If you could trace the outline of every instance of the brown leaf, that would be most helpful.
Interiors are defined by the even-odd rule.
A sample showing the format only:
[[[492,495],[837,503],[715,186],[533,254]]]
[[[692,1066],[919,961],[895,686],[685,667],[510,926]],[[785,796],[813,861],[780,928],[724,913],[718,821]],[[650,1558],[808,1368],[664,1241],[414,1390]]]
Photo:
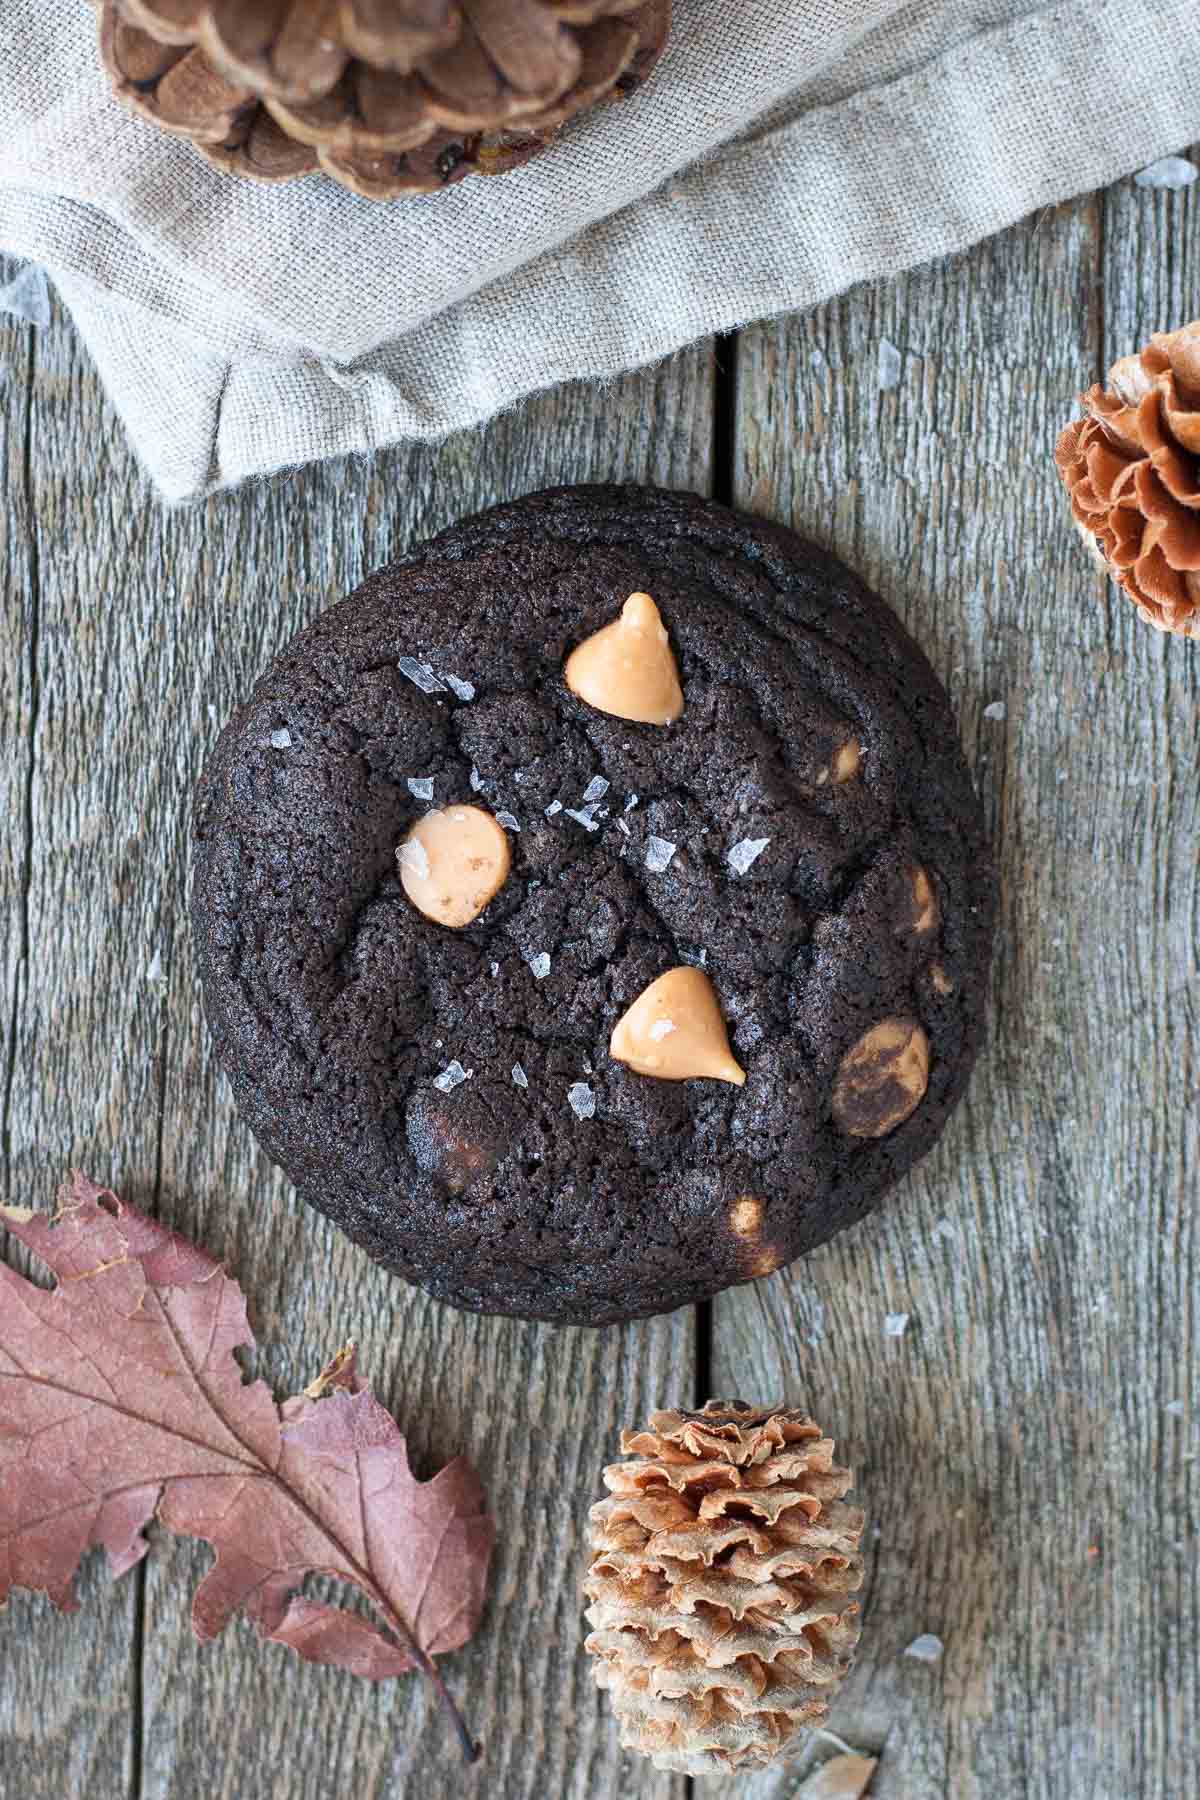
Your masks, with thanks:
[[[465,1644],[480,1621],[494,1531],[478,1476],[461,1456],[425,1484],[413,1479],[400,1429],[358,1377],[353,1346],[347,1346],[305,1392],[278,1407],[263,1382],[245,1383],[233,1351],[254,1345],[241,1289],[207,1253],[77,1173],[54,1217],[0,1207],[0,1219],[58,1278],[54,1290],[40,1289],[0,1263],[0,1607],[14,1587],[44,1590],[64,1610],[74,1610],[73,1578],[87,1548],[103,1545],[118,1576],[146,1554],[144,1528],[155,1515],[172,1531],[208,1540],[217,1557],[194,1597],[193,1620],[198,1637],[212,1638],[242,1609],[266,1636],[309,1659],[380,1681],[419,1665],[449,1703],[432,1658]],[[368,1597],[384,1627],[298,1592],[312,1572],[347,1580]]]

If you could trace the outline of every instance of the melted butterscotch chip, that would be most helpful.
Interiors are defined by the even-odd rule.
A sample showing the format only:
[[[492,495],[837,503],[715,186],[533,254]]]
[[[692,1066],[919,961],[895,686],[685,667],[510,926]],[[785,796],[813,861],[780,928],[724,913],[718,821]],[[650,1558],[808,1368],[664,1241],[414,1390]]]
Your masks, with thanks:
[[[861,746],[856,738],[850,738],[840,746],[834,755],[831,766],[834,782],[843,783],[854,778],[860,771],[862,760]]]
[[[753,1237],[760,1228],[765,1208],[763,1200],[750,1195],[742,1195],[737,1198],[730,1211],[730,1227],[738,1237]]]
[[[912,891],[912,917],[909,921],[909,929],[916,932],[919,938],[925,938],[930,931],[937,931],[937,923],[941,918],[941,908],[937,903],[937,896],[927,871],[919,863],[908,872]]]
[[[672,969],[649,985],[619,1020],[611,1036],[610,1055],[638,1073],[664,1080],[707,1078],[742,1086],[746,1075],[731,1053],[725,1025],[711,981],[700,969],[685,964]]]
[[[748,1266],[748,1274],[755,1279],[764,1277],[772,1273],[782,1265],[784,1258],[780,1251],[772,1246],[763,1246],[756,1254]]]
[[[881,1021],[864,1034],[842,1059],[832,1097],[832,1115],[841,1129],[850,1136],[878,1139],[895,1129],[911,1115],[927,1091],[929,1071],[929,1042],[923,1027],[910,1017],[893,1017]]]
[[[929,973],[931,982],[935,990],[940,996],[945,997],[954,992],[954,984],[948,975],[943,965],[939,962],[935,962],[930,967]]]
[[[419,820],[397,852],[401,882],[407,896],[422,913],[439,924],[460,930],[480,915],[507,879],[512,860],[506,834],[491,814],[475,806],[463,805],[430,812]]]
[[[680,718],[684,704],[677,663],[656,604],[649,595],[637,591],[626,600],[619,618],[584,641],[568,657],[564,672],[567,686],[594,709],[628,721],[664,726]]]

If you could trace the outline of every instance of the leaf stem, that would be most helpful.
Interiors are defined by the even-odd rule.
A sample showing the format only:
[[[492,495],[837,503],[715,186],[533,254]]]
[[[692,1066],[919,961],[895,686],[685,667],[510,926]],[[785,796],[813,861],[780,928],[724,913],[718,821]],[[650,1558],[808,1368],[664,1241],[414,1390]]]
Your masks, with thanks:
[[[432,1683],[458,1738],[465,1761],[469,1764],[479,1760],[481,1753],[480,1746],[471,1737],[465,1722],[432,1657],[423,1652],[418,1652],[419,1667]]]

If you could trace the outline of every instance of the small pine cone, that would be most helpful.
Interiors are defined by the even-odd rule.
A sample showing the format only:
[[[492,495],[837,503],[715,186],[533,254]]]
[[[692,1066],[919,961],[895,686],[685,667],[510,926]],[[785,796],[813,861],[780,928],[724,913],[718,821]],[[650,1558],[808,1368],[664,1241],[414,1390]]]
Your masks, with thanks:
[[[1141,354],[1123,358],[1110,369],[1107,387],[1097,384],[1081,397],[1087,415],[1061,433],[1055,459],[1081,529],[1094,539],[1111,572],[1134,601],[1142,619],[1159,630],[1200,639],[1200,324],[1199,320],[1179,330],[1155,335]]]
[[[626,95],[646,79],[666,44],[672,0],[100,0],[100,49],[116,93],[127,105],[169,132],[190,138],[211,163],[257,180],[284,181],[318,170],[371,199],[438,190],[472,173],[501,174],[547,147],[566,120],[597,103]]]
[[[592,1631],[586,1641],[598,1686],[610,1691],[624,1746],[648,1755],[659,1768],[695,1775],[761,1767],[779,1755],[799,1730],[826,1717],[829,1699],[851,1666],[860,1631],[858,1604],[847,1597],[862,1585],[861,1512],[843,1502],[853,1476],[833,1463],[834,1444],[800,1411],[710,1400],[700,1412],[656,1412],[647,1430],[622,1433],[622,1452],[634,1459],[607,1467],[603,1476],[612,1496],[591,1508],[591,1564],[584,1586]]]

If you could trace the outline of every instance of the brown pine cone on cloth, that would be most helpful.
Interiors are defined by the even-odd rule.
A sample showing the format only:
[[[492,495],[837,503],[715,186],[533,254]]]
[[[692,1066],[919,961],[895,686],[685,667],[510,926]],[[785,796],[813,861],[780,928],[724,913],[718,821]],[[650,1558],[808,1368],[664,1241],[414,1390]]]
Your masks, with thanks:
[[[1141,354],[1122,358],[1110,369],[1107,387],[1097,384],[1081,397],[1087,415],[1063,431],[1056,450],[1056,463],[1070,495],[1075,521],[1093,538],[1113,574],[1133,600],[1142,619],[1159,630],[1200,639],[1200,325],[1198,321],[1172,332],[1156,334]]]
[[[833,1463],[833,1442],[801,1411],[710,1400],[700,1412],[656,1412],[647,1429],[622,1433],[621,1449],[629,1459],[603,1471],[611,1496],[590,1509],[591,1562],[585,1584],[595,1680],[611,1694],[623,1745],[647,1755],[660,1768],[696,1775],[759,1768],[777,1757],[801,1729],[825,1718],[830,1698],[851,1666],[860,1631],[858,1604],[848,1597],[862,1585],[862,1513],[843,1502],[853,1476]]]
[[[100,0],[101,50],[116,93],[128,105],[169,132],[190,138],[216,166],[262,181],[285,181],[319,170],[359,194],[378,199],[439,190],[471,173],[502,174],[549,146],[565,121],[603,100],[622,98],[645,80],[666,46],[671,0]]]

